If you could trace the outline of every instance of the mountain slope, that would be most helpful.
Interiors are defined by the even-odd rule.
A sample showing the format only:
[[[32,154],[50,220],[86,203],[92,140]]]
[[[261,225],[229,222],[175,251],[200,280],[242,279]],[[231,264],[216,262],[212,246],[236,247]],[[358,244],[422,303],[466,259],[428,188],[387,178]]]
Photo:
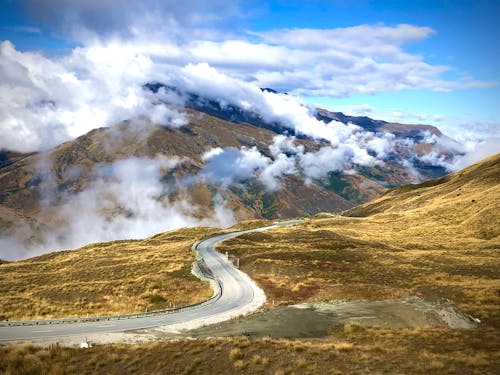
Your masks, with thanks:
[[[242,269],[258,282],[270,300],[274,299],[276,304],[294,302],[357,299],[370,300],[391,299],[407,296],[416,296],[438,303],[454,303],[464,311],[481,320],[481,329],[500,329],[499,293],[500,245],[500,153],[450,176],[420,184],[399,187],[368,203],[345,212],[346,216],[318,215],[295,227],[256,234],[248,234],[224,243],[219,248],[239,258]]]
[[[435,224],[444,224],[460,227],[462,231],[474,233],[480,238],[488,239],[500,236],[500,219],[498,213],[500,209],[500,154],[497,154],[465,169],[438,179],[414,185],[406,185],[392,190],[370,202],[347,211],[344,215],[356,217],[363,217],[375,215],[403,214],[409,220],[413,219],[423,225],[423,223],[429,221]]]
[[[171,228],[161,224],[170,216],[177,217],[171,224],[177,226],[208,225],[225,225],[233,221],[257,218],[271,219],[310,215],[323,211],[342,211],[374,198],[391,187],[414,181],[416,173],[422,179],[445,174],[444,168],[411,160],[418,147],[435,148],[436,153],[441,150],[418,137],[426,129],[402,124],[397,129],[400,138],[411,146],[398,147],[382,162],[353,167],[346,159],[355,157],[351,150],[338,157],[328,141],[299,135],[291,139],[291,129],[279,123],[266,121],[253,112],[192,95],[182,109],[187,120],[186,125],[176,128],[155,125],[146,117],[125,121],[113,127],[97,129],[43,153],[24,154],[5,152],[0,153],[0,238],[17,241],[23,245],[47,243],[46,234],[52,234],[47,248],[80,246],[90,241],[100,241],[123,237],[142,237]],[[277,136],[292,144],[293,151],[280,151],[281,162],[296,163],[289,174],[280,172],[279,158],[273,152]],[[266,178],[280,185],[270,188],[264,179],[255,177],[253,167],[242,165],[247,162],[251,165],[268,166],[275,163]],[[210,170],[206,155],[213,151],[233,155],[232,161],[219,160]],[[381,132],[388,124],[382,121],[372,120],[380,128],[363,127],[364,118],[347,117],[343,120],[359,123],[361,133],[368,129]],[[328,170],[306,178],[309,169],[315,168]],[[76,229],[81,239],[75,242],[70,240]],[[375,135],[370,132],[361,134],[370,142]],[[335,167],[337,160],[327,158],[337,158],[348,166]],[[300,164],[309,157],[309,165]],[[437,129],[431,128],[432,133],[441,134]],[[94,233],[96,225],[102,234]],[[400,139],[390,134],[389,140]],[[407,167],[408,163],[414,163],[412,170]],[[323,110],[322,117],[331,116]],[[136,230],[126,230],[133,224]],[[303,159],[298,160],[297,151]]]

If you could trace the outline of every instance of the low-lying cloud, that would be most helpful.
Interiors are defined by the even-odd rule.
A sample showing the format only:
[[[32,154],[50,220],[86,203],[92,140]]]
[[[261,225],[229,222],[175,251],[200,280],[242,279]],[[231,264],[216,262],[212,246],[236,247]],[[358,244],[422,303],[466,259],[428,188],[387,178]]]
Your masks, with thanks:
[[[60,249],[69,249],[79,247],[89,243],[122,239],[141,239],[157,233],[179,228],[206,225],[224,227],[233,224],[235,220],[231,211],[225,207],[225,201],[220,197],[216,197],[213,202],[213,208],[209,217],[200,217],[196,215],[198,207],[191,204],[187,199],[179,198],[172,202],[168,199],[168,195],[180,187],[173,183],[165,183],[163,177],[182,161],[178,158],[168,158],[164,156],[158,156],[154,159],[140,158],[133,158],[121,160],[114,163],[96,166],[93,172],[95,176],[87,189],[75,194],[67,193],[57,198],[59,201],[54,207],[55,191],[50,191],[51,172],[40,167],[40,173],[46,183],[44,191],[47,199],[42,202],[42,214],[44,209],[50,211],[56,207],[51,230],[42,232],[39,241],[30,245],[7,238],[0,238],[0,258],[9,260],[22,258]]]

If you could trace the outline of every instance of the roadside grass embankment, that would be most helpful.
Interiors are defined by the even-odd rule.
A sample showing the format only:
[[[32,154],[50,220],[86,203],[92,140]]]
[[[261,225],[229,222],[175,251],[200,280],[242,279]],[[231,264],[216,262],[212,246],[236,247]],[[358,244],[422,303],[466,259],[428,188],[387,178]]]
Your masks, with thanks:
[[[193,228],[163,233],[143,240],[126,240],[92,244],[76,250],[50,253],[29,259],[0,265],[0,320],[8,320],[35,319],[94,315],[108,315],[130,313],[165,308],[198,302],[213,295],[208,282],[203,282],[190,273],[195,256],[190,250],[193,241],[216,232],[214,228]]]

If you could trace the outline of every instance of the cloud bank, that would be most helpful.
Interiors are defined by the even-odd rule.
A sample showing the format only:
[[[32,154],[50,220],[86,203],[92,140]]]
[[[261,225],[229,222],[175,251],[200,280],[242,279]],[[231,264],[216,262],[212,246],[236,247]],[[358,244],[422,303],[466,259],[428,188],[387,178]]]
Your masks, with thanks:
[[[110,241],[118,239],[138,239],[147,237],[160,232],[183,227],[202,226],[227,227],[235,222],[232,212],[226,208],[224,200],[217,196],[209,217],[201,217],[195,213],[200,209],[184,198],[177,198],[174,202],[170,201],[168,195],[178,189],[175,183],[165,183],[163,177],[180,163],[181,159],[158,156],[154,159],[142,158],[131,158],[118,161],[112,164],[96,165],[93,172],[95,176],[87,188],[76,194],[68,193],[59,198],[58,208],[55,216],[59,223],[56,229],[42,232],[40,240],[28,246],[20,241],[0,237],[0,259],[13,260],[36,255],[49,251],[75,248],[94,242]],[[53,171],[44,168],[48,165],[39,165],[39,176],[44,180],[44,196],[41,202],[43,211],[51,212],[54,208],[53,202],[56,186],[51,183]]]
[[[222,0],[207,2],[198,0],[176,1],[101,1],[23,0],[19,3],[31,14],[37,26],[68,39],[78,45],[63,55],[52,56],[39,52],[20,52],[10,41],[0,43],[0,128],[5,135],[0,139],[0,147],[24,151],[44,149],[102,126],[110,126],[124,119],[147,115],[155,122],[168,126],[182,126],[185,122],[180,114],[157,103],[141,86],[152,81],[164,82],[203,95],[218,98],[222,102],[237,98],[240,105],[273,107],[267,120],[291,122],[302,134],[324,132],[324,139],[335,140],[331,131],[315,122],[311,122],[305,108],[291,114],[287,108],[296,98],[259,93],[258,87],[268,87],[295,95],[340,97],[389,91],[420,89],[443,91],[490,84],[470,79],[445,79],[452,67],[428,63],[421,55],[408,52],[406,46],[432,37],[435,31],[428,27],[405,24],[391,26],[380,24],[331,29],[281,29],[256,32],[232,25],[246,22],[237,2]]]

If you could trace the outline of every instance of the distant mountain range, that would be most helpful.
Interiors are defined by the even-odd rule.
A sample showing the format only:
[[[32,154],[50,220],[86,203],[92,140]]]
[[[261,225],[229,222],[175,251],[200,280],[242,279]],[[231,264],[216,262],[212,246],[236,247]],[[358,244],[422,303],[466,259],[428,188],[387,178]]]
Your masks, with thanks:
[[[280,188],[270,189],[252,175],[241,176],[227,184],[220,184],[214,179],[193,178],[204,171],[207,163],[205,154],[213,149],[252,150],[271,161],[275,157],[269,149],[277,135],[292,137],[294,145],[307,153],[319,152],[328,142],[298,133],[278,121],[266,121],[255,112],[190,93],[181,93],[185,99],[183,111],[187,114],[188,123],[182,127],[171,128],[150,123],[147,118],[129,120],[112,127],[96,129],[72,141],[64,143],[47,152],[23,154],[9,151],[0,151],[0,236],[14,238],[23,243],[37,243],[44,233],[65,226],[71,219],[67,209],[73,197],[91,188],[96,190],[94,181],[104,181],[102,186],[107,186],[106,168],[122,160],[166,158],[175,159],[176,163],[160,166],[158,179],[162,187],[153,197],[156,201],[171,205],[180,200],[186,203],[182,209],[185,214],[200,220],[212,216],[221,201],[237,220],[260,218],[273,219],[309,215],[324,211],[343,211],[375,198],[390,188],[414,182],[444,176],[447,172],[444,167],[425,162],[417,156],[433,151],[445,157],[452,156],[452,152],[427,141],[428,136],[444,137],[437,128],[427,125],[408,125],[352,116],[320,109],[315,112],[316,119],[336,126],[334,121],[354,124],[365,132],[391,134],[394,139],[403,141],[380,164],[360,166],[346,170],[333,170],[317,178],[305,178],[299,173],[280,175]],[[102,214],[110,221],[117,215],[132,220],[138,213],[121,205],[119,198],[107,191],[106,202],[102,204]],[[163,89],[177,92],[175,88],[154,83],[144,86],[154,94]]]

